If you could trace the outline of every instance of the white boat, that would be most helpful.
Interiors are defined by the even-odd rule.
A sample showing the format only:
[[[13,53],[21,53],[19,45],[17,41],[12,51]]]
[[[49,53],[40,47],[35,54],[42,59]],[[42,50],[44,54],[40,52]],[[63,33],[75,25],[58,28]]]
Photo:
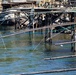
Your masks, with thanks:
[[[20,16],[17,16],[13,13],[18,11],[16,10],[7,10],[7,11],[0,13],[0,25],[10,25],[10,26],[15,24],[15,18],[18,18],[26,16],[24,15],[26,14],[20,13]]]

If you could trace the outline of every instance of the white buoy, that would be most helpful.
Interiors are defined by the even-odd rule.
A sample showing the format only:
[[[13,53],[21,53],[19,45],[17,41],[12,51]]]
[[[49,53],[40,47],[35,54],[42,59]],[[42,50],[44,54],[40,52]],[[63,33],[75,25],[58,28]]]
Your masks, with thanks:
[[[61,45],[59,46],[63,47],[63,45]]]

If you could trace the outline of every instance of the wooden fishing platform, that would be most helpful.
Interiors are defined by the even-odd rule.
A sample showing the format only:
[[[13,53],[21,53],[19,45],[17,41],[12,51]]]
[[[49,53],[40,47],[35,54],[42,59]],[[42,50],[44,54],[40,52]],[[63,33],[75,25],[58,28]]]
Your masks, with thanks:
[[[57,27],[63,27],[67,28],[65,26],[75,26],[76,24],[76,20],[75,22],[76,14],[75,16],[76,10],[75,12],[76,8],[76,7],[71,7],[57,8],[59,7],[53,8],[44,8],[38,7],[34,8],[33,6],[29,8],[24,7],[22,8],[23,7],[17,8],[12,8],[9,10],[18,10],[14,12],[15,11],[8,11],[6,12],[14,13],[14,15],[18,17],[15,17],[15,21],[16,19],[15,29],[20,28],[18,27],[23,26],[24,22],[26,25],[27,26],[29,27],[24,30],[24,31],[16,33],[9,35],[3,36],[1,37],[6,37],[15,35],[27,32],[33,31],[33,32],[37,30],[43,30],[50,29],[51,30],[50,33],[49,39],[51,35],[52,38],[52,33],[53,35],[52,30],[55,29]],[[51,21],[48,25],[41,26],[39,27],[35,27],[34,24],[36,19],[34,18],[38,17],[37,18],[41,15],[42,18],[43,14],[45,15],[48,14],[52,15],[50,18],[50,22]],[[53,20],[52,16],[53,18],[53,13],[54,15],[56,12],[57,15],[60,14],[56,19],[57,21],[57,19],[61,19],[62,17],[61,16],[65,15],[64,18],[66,17],[66,14],[70,15],[70,20],[71,21],[67,22],[53,23],[52,19]],[[25,21],[20,24],[20,17],[21,19],[20,14],[21,12],[25,14],[24,18],[25,16]],[[71,43],[74,44],[76,43],[74,42],[75,40],[74,35],[75,37],[75,30],[74,32],[75,28],[76,27],[72,27],[74,28],[71,30],[73,32],[72,39],[73,42]],[[31,26],[32,26],[32,28],[28,28]],[[27,21],[28,23],[27,25],[26,23]],[[55,15],[54,19],[56,17]],[[47,17],[46,21],[48,19]],[[48,39],[47,37],[46,40]],[[45,35],[46,37],[46,34]]]
[[[57,7],[53,8],[49,8],[37,7],[32,7],[34,6],[28,8],[24,7],[17,8],[13,8],[10,10],[16,10],[25,11],[26,13],[26,11],[30,13],[31,10],[33,9],[34,10],[33,13],[36,12],[46,12],[46,14],[49,10],[51,14],[51,12],[54,13],[52,12],[57,13],[66,12],[64,13],[68,12],[66,13],[72,13],[70,12],[76,13],[76,7],[70,7],[66,8],[68,7],[59,8]]]
[[[33,27],[31,28],[29,27],[24,30],[20,32],[19,31],[14,33],[15,34],[13,34],[2,36],[0,38],[4,38],[20,34],[27,32],[33,32],[39,30],[43,30],[44,31],[45,29],[45,34],[44,32],[45,36],[44,34],[45,41],[47,41],[51,40],[50,47],[52,44],[52,38],[53,34],[52,36],[53,32],[51,31],[57,27],[63,27],[67,28],[64,26],[71,26],[72,27],[71,30],[71,35],[72,33],[71,38],[71,42],[66,42],[54,44],[55,45],[60,45],[69,44],[73,44],[71,45],[72,51],[76,51],[76,33],[75,35],[76,31],[75,32],[76,24],[76,8],[74,7],[69,8],[71,7],[66,8],[68,7],[62,8],[37,8],[39,7],[35,8],[33,7],[29,8],[25,8],[27,7],[23,8],[22,7],[20,8],[13,8],[10,10],[18,10],[16,12],[12,11],[10,11],[10,13],[14,13],[14,15],[18,17],[14,18],[17,22],[16,26],[15,24],[15,28],[16,30],[17,26],[21,26],[22,24],[27,22],[28,20],[29,21],[29,23],[28,22],[27,26],[31,24]],[[48,14],[52,14],[57,13],[57,15],[60,14],[56,19],[56,20],[61,18],[62,15],[66,15],[66,14],[70,13],[71,18],[70,22],[54,23],[52,21],[53,19],[50,19],[51,21],[48,25],[43,26],[39,27],[36,27],[35,29],[34,25],[35,19],[37,16],[38,18],[41,13],[41,15],[44,14],[45,16],[46,12]],[[72,71],[76,71],[76,68],[68,68],[70,69],[66,69],[52,70],[46,71],[34,72],[30,73],[18,74],[21,75],[26,75],[39,74],[52,73],[65,72]],[[58,57],[48,58],[44,58],[47,60],[52,60],[66,58],[76,57],[76,55],[72,55],[70,56],[66,56]],[[22,12],[26,13],[25,14],[24,18],[25,16],[25,21],[24,22],[20,24],[19,21],[20,23],[20,17],[21,19],[20,14]],[[50,33],[46,33],[46,29],[50,29],[49,30]],[[46,38],[47,34],[49,34],[49,37]],[[31,18],[31,20],[30,22],[29,20],[30,20],[29,17]],[[50,17],[52,18],[52,16]],[[65,19],[65,16],[64,17]]]

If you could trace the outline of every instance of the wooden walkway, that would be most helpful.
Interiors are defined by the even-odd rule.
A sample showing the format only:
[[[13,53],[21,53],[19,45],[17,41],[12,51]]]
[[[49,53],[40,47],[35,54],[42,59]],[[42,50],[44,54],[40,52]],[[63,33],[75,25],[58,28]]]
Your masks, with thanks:
[[[14,10],[27,12],[28,12],[29,14],[32,9],[35,11],[32,11],[36,13],[41,12],[46,12],[46,13],[50,11],[51,13],[55,13],[68,12],[66,13],[72,12],[76,13],[76,8],[74,7],[69,7],[57,8],[59,7],[53,8],[47,8],[37,7],[35,8],[32,7],[28,8],[13,8],[9,10]]]

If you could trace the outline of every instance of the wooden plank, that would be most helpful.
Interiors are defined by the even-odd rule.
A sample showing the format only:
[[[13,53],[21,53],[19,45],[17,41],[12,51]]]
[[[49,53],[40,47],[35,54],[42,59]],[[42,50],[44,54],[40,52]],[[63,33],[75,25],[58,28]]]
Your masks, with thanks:
[[[37,74],[41,74],[52,73],[56,73],[63,72],[76,71],[76,68],[71,68],[67,69],[63,69],[53,70],[44,71],[34,72],[22,74],[13,74],[16,75],[30,75]]]
[[[33,8],[35,11],[45,11],[58,10],[64,10],[61,8],[48,8],[36,7],[38,8]],[[32,8],[32,7],[28,8],[12,8],[12,10],[18,10],[25,11],[33,9]]]
[[[76,57],[76,55],[69,55],[67,56],[62,56],[56,57],[46,58],[43,59],[47,60],[51,60],[60,59],[69,58]]]
[[[73,8],[68,7],[70,8],[63,7],[65,8],[44,8],[36,7],[38,8],[33,8],[34,10],[34,12],[46,12],[48,11],[57,12],[55,11],[60,12],[67,12],[67,13],[71,12],[76,12],[75,9],[76,11],[76,8],[72,7]],[[32,7],[28,8],[13,8],[10,10],[15,10],[26,11],[24,12],[29,11],[28,13],[31,11]]]
[[[76,43],[76,41],[72,41],[68,42],[56,43],[53,45],[62,45],[67,44]]]

